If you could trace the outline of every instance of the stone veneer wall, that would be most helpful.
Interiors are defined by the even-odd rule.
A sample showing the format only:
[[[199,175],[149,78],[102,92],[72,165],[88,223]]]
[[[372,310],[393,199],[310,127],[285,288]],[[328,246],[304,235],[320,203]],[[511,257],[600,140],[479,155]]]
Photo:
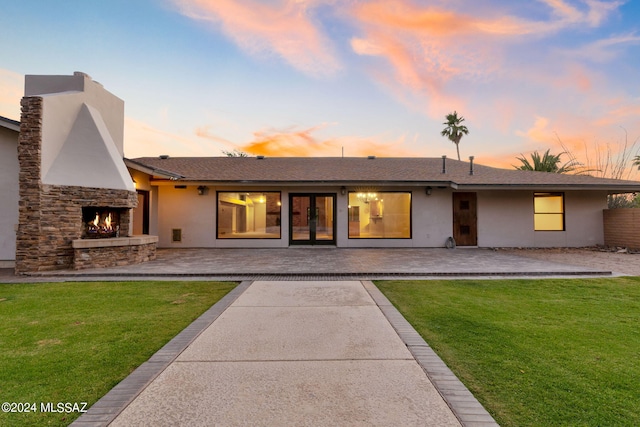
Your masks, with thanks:
[[[603,211],[604,227],[604,245],[614,247],[624,247],[632,249],[640,249],[640,208],[620,208],[616,209],[607,209]]]
[[[91,240],[77,240],[73,242],[74,254],[74,263],[73,268],[77,270],[89,268],[99,268],[130,265],[144,262],[152,260],[156,258],[157,236],[137,236],[128,238],[115,238]]]
[[[16,242],[16,274],[72,268],[74,255],[71,241],[81,238],[83,228],[82,219],[82,207],[95,206],[107,206],[115,208],[128,208],[120,215],[120,236],[129,236],[129,222],[130,208],[137,207],[137,193],[132,191],[70,186],[60,186],[41,184],[42,111],[42,97],[24,97],[21,102],[22,110],[21,123],[18,147],[20,195],[19,212],[19,224]]]

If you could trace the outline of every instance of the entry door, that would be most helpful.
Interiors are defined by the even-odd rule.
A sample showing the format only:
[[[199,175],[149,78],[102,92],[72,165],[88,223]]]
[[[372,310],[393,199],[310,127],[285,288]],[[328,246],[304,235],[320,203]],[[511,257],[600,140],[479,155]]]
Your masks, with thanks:
[[[453,193],[453,230],[455,242],[459,246],[477,246],[477,194],[472,192],[463,192],[459,193]]]
[[[290,244],[335,244],[335,212],[336,194],[290,194]]]
[[[149,235],[149,191],[138,190],[137,193],[138,202],[138,206],[133,209],[133,235]]]

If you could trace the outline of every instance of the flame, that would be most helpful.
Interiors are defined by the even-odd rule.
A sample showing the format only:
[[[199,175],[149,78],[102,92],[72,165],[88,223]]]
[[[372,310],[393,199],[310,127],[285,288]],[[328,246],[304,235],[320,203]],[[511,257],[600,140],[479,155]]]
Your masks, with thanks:
[[[98,213],[96,213],[96,216],[93,222],[91,223],[96,227],[98,226],[100,217]]]
[[[108,230],[112,230],[111,223],[112,221],[111,214],[110,212],[106,219],[105,220],[105,229]]]

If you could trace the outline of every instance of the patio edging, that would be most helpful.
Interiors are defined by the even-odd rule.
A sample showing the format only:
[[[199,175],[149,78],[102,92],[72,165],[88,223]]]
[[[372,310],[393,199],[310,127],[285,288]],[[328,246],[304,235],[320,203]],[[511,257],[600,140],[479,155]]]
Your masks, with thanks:
[[[159,375],[210,325],[249,287],[252,281],[244,281],[239,284],[160,349],[149,359],[141,365],[89,408],[90,409],[73,422],[70,426],[79,427],[95,427],[108,425]]]
[[[396,308],[392,305],[383,293],[370,281],[360,281],[409,350],[423,370],[435,388],[452,411],[463,427],[500,427],[495,420],[466,387],[455,375]]]

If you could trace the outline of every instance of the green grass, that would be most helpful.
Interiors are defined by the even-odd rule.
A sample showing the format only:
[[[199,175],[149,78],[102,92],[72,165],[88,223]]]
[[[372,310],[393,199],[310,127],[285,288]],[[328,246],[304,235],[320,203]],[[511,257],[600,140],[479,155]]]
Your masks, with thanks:
[[[235,283],[207,282],[89,282],[33,284],[0,284],[0,402],[25,402],[36,403],[38,412],[25,414],[0,412],[0,426],[46,425],[67,425],[80,414],[40,413],[40,402],[88,402],[88,407],[101,397],[217,301],[235,287]]]
[[[640,426],[640,277],[559,280],[393,281],[375,282],[380,289],[424,338],[502,426]]]

